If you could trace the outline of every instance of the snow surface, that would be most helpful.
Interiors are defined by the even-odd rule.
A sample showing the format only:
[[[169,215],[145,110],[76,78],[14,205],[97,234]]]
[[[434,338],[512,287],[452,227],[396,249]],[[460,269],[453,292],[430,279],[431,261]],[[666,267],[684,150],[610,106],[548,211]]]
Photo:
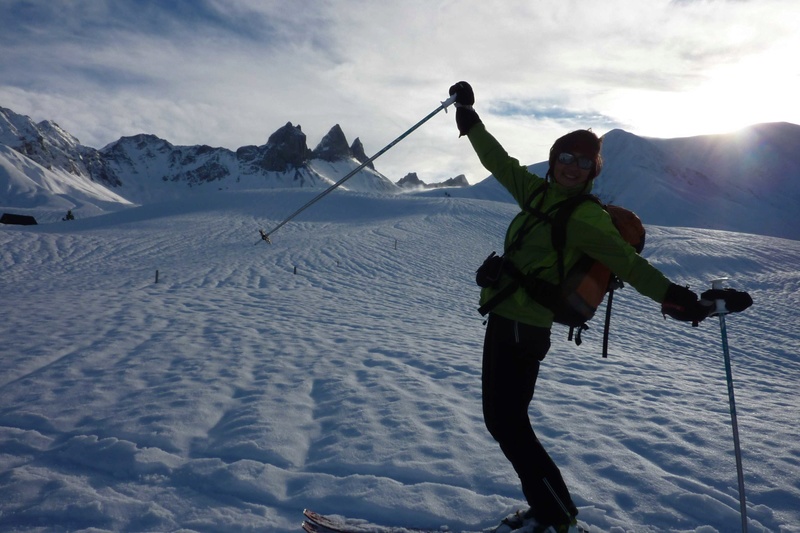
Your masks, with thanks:
[[[483,330],[473,272],[490,250],[500,250],[505,227],[517,209],[511,203],[461,198],[334,193],[274,234],[272,246],[259,241],[258,228],[269,229],[319,192],[309,190],[221,191],[64,223],[26,227],[0,226],[0,290],[4,312],[0,333],[0,531],[298,531],[303,507],[364,518],[385,524],[481,531],[523,504],[516,477],[483,426],[480,403],[480,363]],[[609,359],[602,359],[599,317],[579,348],[566,341],[566,330],[556,327],[531,410],[536,431],[563,471],[585,521],[596,531],[673,531],[707,533],[739,530],[740,520],[732,436],[718,322],[711,318],[696,328],[661,317],[656,304],[627,287],[616,296]],[[719,231],[650,226],[645,255],[672,279],[700,290],[721,274],[733,278],[729,285],[750,291],[756,303],[747,312],[728,317],[751,531],[800,532],[800,428],[798,310],[800,306],[800,242]]]

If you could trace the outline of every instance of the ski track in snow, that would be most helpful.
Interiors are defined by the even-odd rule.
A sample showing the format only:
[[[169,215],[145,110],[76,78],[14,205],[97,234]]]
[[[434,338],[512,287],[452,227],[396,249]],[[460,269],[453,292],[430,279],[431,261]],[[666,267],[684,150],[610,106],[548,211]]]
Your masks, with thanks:
[[[473,272],[491,250],[501,250],[504,230],[517,207],[506,203],[450,198],[385,197],[350,193],[333,194],[273,235],[273,246],[258,242],[257,228],[269,229],[316,191],[273,191],[209,195],[62,224],[0,229],[0,291],[5,311],[0,333],[0,531],[297,531],[304,506],[387,524],[480,531],[523,504],[516,477],[483,426],[480,404],[480,364],[483,328]],[[603,308],[576,348],[556,326],[531,410],[535,430],[562,469],[585,521],[596,531],[736,531],[740,523],[732,436],[718,321],[713,317],[697,327],[663,319],[656,304],[627,287],[615,297],[609,359],[600,358]],[[728,321],[751,531],[800,532],[800,404],[797,393],[800,347],[796,330],[800,300],[800,242],[707,230],[650,227],[645,255],[675,281],[701,291],[718,275],[731,276],[730,286],[750,290],[756,305]]]

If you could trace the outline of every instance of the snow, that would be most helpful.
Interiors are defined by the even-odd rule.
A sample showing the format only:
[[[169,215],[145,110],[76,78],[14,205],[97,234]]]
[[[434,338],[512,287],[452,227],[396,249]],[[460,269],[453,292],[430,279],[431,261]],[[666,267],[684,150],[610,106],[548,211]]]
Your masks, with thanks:
[[[35,214],[38,220],[50,222],[58,220],[70,209],[78,209],[86,216],[96,216],[108,211],[130,207],[131,202],[107,188],[94,182],[72,176],[60,169],[48,169],[35,162],[5,145],[0,144],[0,190],[3,194],[0,210]]]
[[[272,246],[259,241],[258,229],[268,230],[320,191],[296,190],[215,191],[70,222],[26,227],[0,226],[0,289],[4,313],[0,331],[0,531],[298,531],[303,507],[397,525],[481,531],[523,504],[516,477],[483,425],[480,403],[480,365],[483,328],[473,271],[490,251],[500,249],[504,230],[517,208],[509,203],[466,198],[335,192],[274,234]],[[656,304],[627,287],[615,296],[609,359],[601,359],[601,321],[598,317],[579,348],[568,342],[564,328],[553,328],[553,348],[544,363],[531,413],[537,433],[562,469],[584,520],[596,531],[728,532],[740,529],[736,471],[718,322],[713,318],[696,327],[662,318]],[[649,226],[646,256],[672,279],[701,291],[722,274],[754,296],[754,307],[727,320],[733,367],[751,531],[800,532],[800,437],[798,309],[800,305],[800,241],[710,230]]]

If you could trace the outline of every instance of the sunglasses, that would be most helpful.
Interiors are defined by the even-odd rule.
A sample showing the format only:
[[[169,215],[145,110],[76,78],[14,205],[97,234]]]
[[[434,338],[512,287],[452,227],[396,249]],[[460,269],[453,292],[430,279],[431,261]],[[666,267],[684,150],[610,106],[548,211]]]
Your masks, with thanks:
[[[583,156],[577,156],[571,153],[563,152],[558,155],[557,161],[565,165],[570,165],[577,162],[578,167],[584,170],[590,170],[594,164],[594,160],[591,158]]]

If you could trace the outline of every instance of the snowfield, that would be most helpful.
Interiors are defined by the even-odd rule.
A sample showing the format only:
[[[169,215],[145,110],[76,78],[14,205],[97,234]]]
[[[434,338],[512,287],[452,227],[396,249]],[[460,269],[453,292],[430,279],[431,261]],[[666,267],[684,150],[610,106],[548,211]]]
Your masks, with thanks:
[[[483,329],[473,272],[489,252],[502,249],[503,233],[517,206],[508,203],[452,197],[333,193],[274,234],[272,246],[259,241],[258,229],[269,230],[319,191],[262,190],[199,195],[80,220],[29,227],[0,226],[0,293],[3,310],[0,333],[0,531],[109,531],[298,532],[303,507],[395,525],[481,532],[524,503],[515,474],[483,426],[479,389]],[[710,318],[697,328],[661,317],[658,305],[627,287],[615,296],[609,358],[601,358],[601,309],[579,348],[566,340],[566,329],[556,326],[531,410],[535,430],[562,469],[584,520],[594,532],[724,532],[740,530],[736,469],[718,320]],[[649,226],[645,255],[673,280],[702,292],[717,276],[730,276],[729,286],[749,291],[756,302],[747,312],[727,317],[751,531],[800,533],[800,271],[800,241],[708,230]]]

